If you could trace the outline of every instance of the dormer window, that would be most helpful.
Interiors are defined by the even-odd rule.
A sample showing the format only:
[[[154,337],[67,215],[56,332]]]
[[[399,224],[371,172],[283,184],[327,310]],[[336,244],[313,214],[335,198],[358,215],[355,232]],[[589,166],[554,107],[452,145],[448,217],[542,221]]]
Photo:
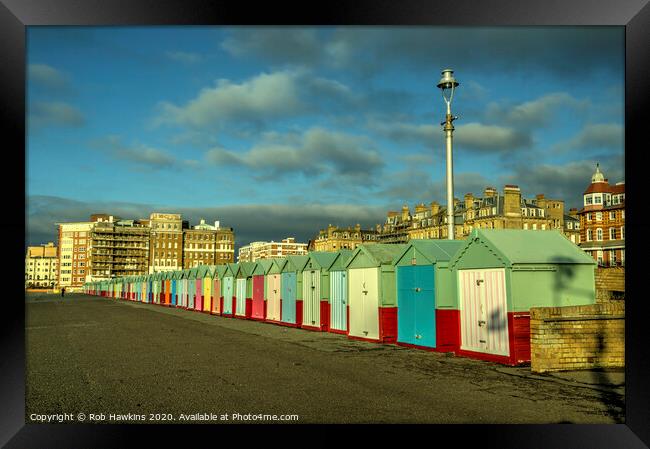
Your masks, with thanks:
[[[602,204],[602,196],[600,195],[595,195],[594,198],[594,204]]]
[[[592,203],[592,196],[590,195],[586,195],[585,198],[585,205],[591,205]]]

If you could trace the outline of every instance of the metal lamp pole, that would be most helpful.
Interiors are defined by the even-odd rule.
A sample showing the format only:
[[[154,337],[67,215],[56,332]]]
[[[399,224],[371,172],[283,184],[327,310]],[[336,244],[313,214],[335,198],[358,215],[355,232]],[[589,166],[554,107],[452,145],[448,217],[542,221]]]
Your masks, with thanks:
[[[442,77],[437,87],[441,89],[443,97],[447,107],[445,122],[441,123],[445,132],[446,146],[446,153],[447,161],[446,165],[447,197],[447,212],[448,240],[454,240],[454,220],[453,171],[452,148],[453,135],[454,127],[452,122],[459,117],[452,116],[451,111],[451,104],[455,89],[459,84],[455,79],[453,75],[453,70],[445,68],[442,72]]]

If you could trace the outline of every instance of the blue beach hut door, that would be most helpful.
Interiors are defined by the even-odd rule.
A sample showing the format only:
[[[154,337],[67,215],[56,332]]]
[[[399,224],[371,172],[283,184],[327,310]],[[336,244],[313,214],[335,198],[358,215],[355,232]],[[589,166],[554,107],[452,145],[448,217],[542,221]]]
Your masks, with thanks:
[[[398,296],[398,342],[435,348],[436,343],[435,301],[434,292],[434,270],[432,266],[406,266],[397,268]]]
[[[297,285],[296,278],[296,273],[286,272],[288,273],[282,273],[281,286],[282,293],[281,298],[282,307],[281,316],[281,321],[286,323],[295,324],[296,322],[296,289]]]

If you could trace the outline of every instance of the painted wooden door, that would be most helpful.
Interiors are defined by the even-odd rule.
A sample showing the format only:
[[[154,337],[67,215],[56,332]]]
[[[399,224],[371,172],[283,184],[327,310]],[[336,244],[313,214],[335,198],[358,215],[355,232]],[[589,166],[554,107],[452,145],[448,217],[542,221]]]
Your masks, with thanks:
[[[252,318],[260,319],[264,319],[264,275],[254,275],[253,278],[252,310],[251,314]]]
[[[212,298],[212,311],[215,313],[221,313],[221,307],[220,303],[221,303],[220,299],[221,295],[220,283],[220,279],[215,276],[213,281]]]
[[[236,307],[235,316],[245,316],[246,310],[246,279],[236,279]]]
[[[188,279],[188,309],[194,309],[195,305],[196,285],[196,281],[192,279]]]
[[[212,302],[212,296],[211,292],[212,288],[212,278],[204,278],[203,283],[203,312],[211,312]]]
[[[320,322],[320,271],[315,270],[303,271],[303,310],[302,325],[311,326],[319,327],[321,323]]]
[[[436,347],[436,342],[435,302],[434,291],[434,270],[432,266],[405,266],[397,268],[398,308],[398,341],[421,346]]]
[[[358,268],[348,270],[349,294],[349,312],[350,316],[349,329],[349,335],[371,339],[379,339],[379,317],[378,278],[378,268]]]
[[[297,286],[296,277],[296,273],[289,273],[282,273],[281,278],[281,303],[282,308],[281,313],[281,321],[286,323],[295,324],[296,322],[296,290]]]
[[[477,270],[459,270],[458,275],[460,301],[461,331],[461,349],[498,355],[509,355],[506,291],[505,290],[505,269],[479,269]]]
[[[267,320],[276,321],[281,321],[281,275],[279,274],[268,275],[267,302]]]
[[[203,299],[202,279],[196,279],[195,282],[195,293],[194,291],[195,296],[194,309],[201,312],[202,308]]]
[[[225,277],[223,280],[223,313],[228,314],[233,314],[232,305],[232,299],[234,295],[234,277]]]
[[[331,312],[330,327],[336,330],[347,331],[347,273],[344,271],[332,271],[330,274],[330,298]]]

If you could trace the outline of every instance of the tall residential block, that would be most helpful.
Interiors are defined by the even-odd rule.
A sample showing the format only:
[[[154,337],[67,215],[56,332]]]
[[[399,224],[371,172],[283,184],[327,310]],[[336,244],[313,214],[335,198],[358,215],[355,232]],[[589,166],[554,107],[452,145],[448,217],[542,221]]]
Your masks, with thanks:
[[[57,279],[59,287],[63,287],[71,291],[80,289],[85,282],[88,274],[88,265],[91,253],[90,251],[91,231],[93,226],[93,222],[72,222],[70,223],[58,223],[59,234],[58,237],[58,246],[59,250]]]

